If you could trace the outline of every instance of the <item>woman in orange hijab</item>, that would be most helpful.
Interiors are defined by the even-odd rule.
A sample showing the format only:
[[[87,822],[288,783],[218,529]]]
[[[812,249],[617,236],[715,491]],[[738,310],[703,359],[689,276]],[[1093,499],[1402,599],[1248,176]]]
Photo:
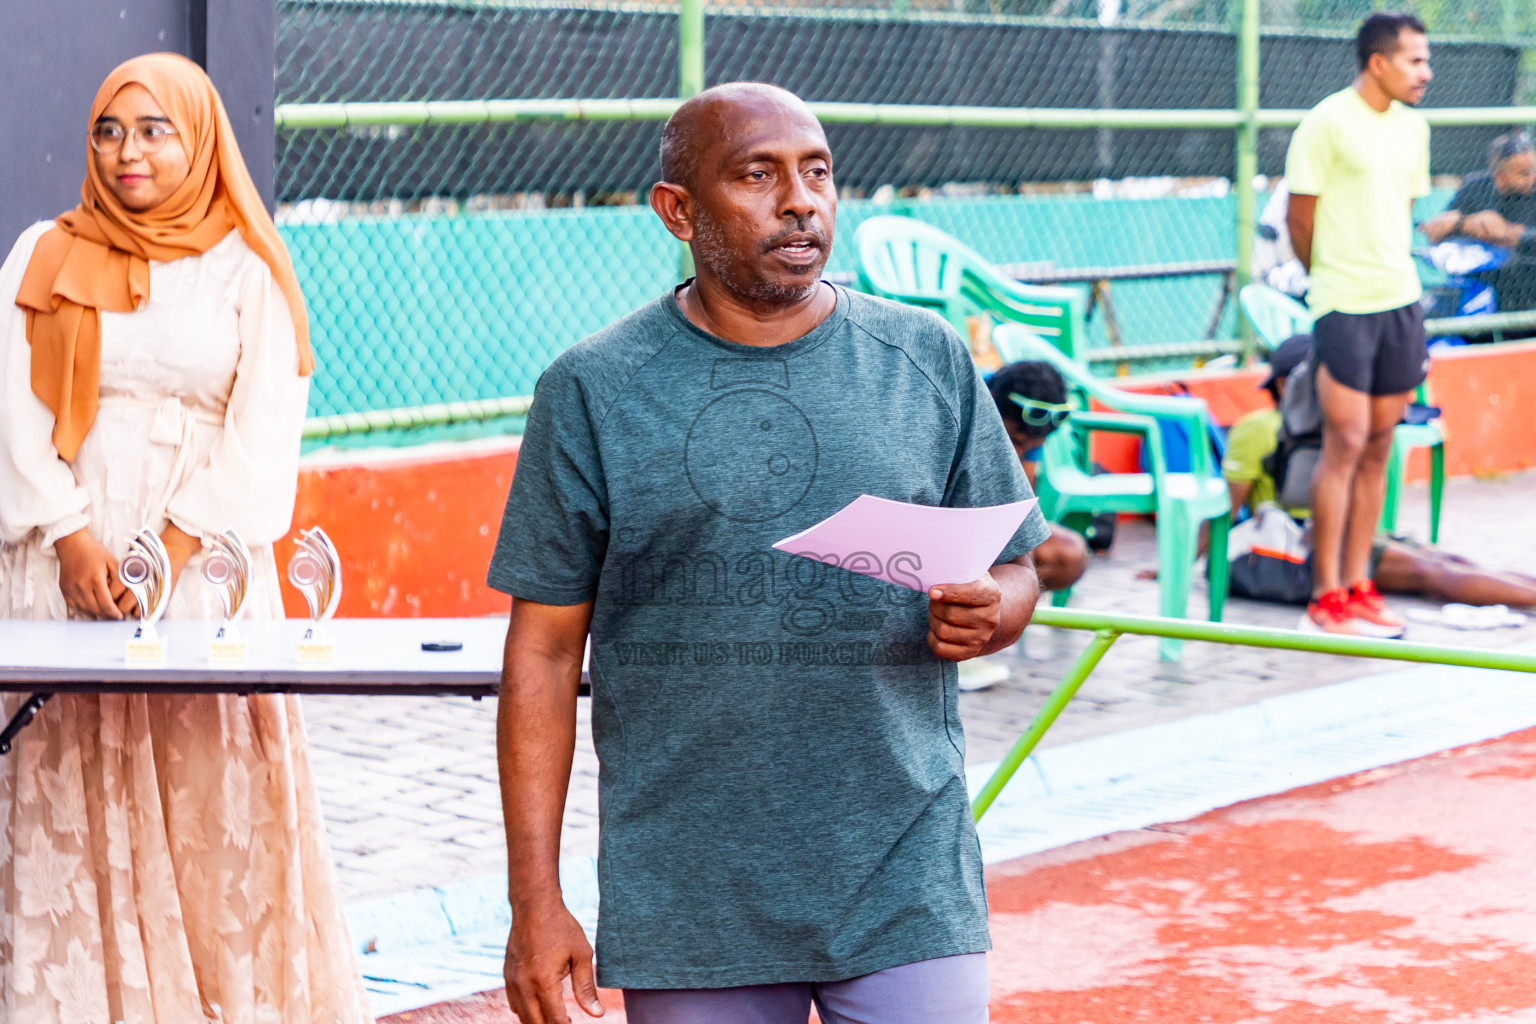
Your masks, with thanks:
[[[81,205],[22,234],[0,272],[0,618],[120,618],[136,609],[116,570],[129,536],[147,523],[159,531],[177,572],[167,617],[214,619],[222,614],[216,592],[200,576],[204,539],[233,527],[251,546],[254,570],[245,607],[254,618],[283,615],[272,544],[290,528],[311,361],[304,307],[291,262],[241,160],[225,111],[209,78],[194,64],[173,54],[132,59],[111,72],[91,105]],[[57,695],[0,763],[0,1024],[203,1021],[360,1022],[370,1019],[339,903],[295,697]],[[20,696],[0,696],[0,716],[15,712]]]

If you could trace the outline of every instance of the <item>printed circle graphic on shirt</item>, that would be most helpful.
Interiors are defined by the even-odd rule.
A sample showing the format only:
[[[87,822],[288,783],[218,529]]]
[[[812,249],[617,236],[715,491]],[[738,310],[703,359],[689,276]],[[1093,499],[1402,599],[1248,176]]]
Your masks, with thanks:
[[[817,471],[818,449],[814,430],[799,408],[782,396],[761,389],[734,390],[713,400],[699,413],[691,427],[685,445],[685,469],[695,493],[710,509],[730,520],[744,522],[766,522],[788,513],[806,496]]]

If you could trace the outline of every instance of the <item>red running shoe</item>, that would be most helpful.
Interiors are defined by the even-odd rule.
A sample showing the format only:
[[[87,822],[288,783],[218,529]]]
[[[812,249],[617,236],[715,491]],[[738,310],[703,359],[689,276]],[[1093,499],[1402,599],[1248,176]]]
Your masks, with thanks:
[[[1349,598],[1349,592],[1341,588],[1326,593],[1309,604],[1306,613],[1301,618],[1298,628],[1303,631],[1359,636],[1366,635],[1362,629],[1363,623],[1355,617],[1354,610]]]
[[[1389,610],[1382,596],[1372,581],[1367,580],[1354,584],[1348,591],[1348,608],[1359,623],[1359,630],[1362,635],[1394,639],[1401,638],[1406,632],[1406,621]]]

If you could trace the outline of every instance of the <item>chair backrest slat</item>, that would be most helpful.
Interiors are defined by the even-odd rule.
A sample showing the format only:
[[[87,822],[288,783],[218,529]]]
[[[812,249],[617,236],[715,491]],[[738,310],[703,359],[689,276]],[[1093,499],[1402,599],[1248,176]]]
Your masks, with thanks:
[[[989,262],[957,239],[928,224],[908,217],[884,216],[867,219],[856,232],[860,286],[873,294],[940,311],[962,335],[967,335],[969,317],[982,316],[993,322],[1021,323],[1048,337],[1067,354],[1080,355],[1085,345],[1085,303],[1079,291],[1071,288],[1024,285],[1001,276]]]
[[[1248,322],[1268,350],[1272,351],[1289,337],[1311,331],[1314,318],[1306,306],[1268,285],[1254,283],[1244,286],[1239,293],[1239,303]]]

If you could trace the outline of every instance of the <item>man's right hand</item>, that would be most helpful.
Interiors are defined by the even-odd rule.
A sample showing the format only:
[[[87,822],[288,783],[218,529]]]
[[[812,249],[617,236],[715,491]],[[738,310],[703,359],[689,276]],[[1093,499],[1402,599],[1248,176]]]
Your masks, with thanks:
[[[132,594],[119,578],[117,562],[105,546],[92,536],[88,529],[84,528],[55,541],[55,551],[60,564],[59,581],[61,590],[67,605],[77,612],[101,619],[120,619],[135,606]]]
[[[604,1011],[598,997],[593,968],[593,950],[580,925],[561,901],[557,900],[546,908],[516,908],[508,943],[504,971],[507,998],[511,1010],[523,1024],[569,1024],[562,983],[569,975],[578,1002],[591,1017],[601,1016]]]
[[[1420,229],[1424,234],[1431,244],[1438,244],[1460,229],[1465,218],[1459,210],[1449,209],[1431,217],[1420,225]]]

